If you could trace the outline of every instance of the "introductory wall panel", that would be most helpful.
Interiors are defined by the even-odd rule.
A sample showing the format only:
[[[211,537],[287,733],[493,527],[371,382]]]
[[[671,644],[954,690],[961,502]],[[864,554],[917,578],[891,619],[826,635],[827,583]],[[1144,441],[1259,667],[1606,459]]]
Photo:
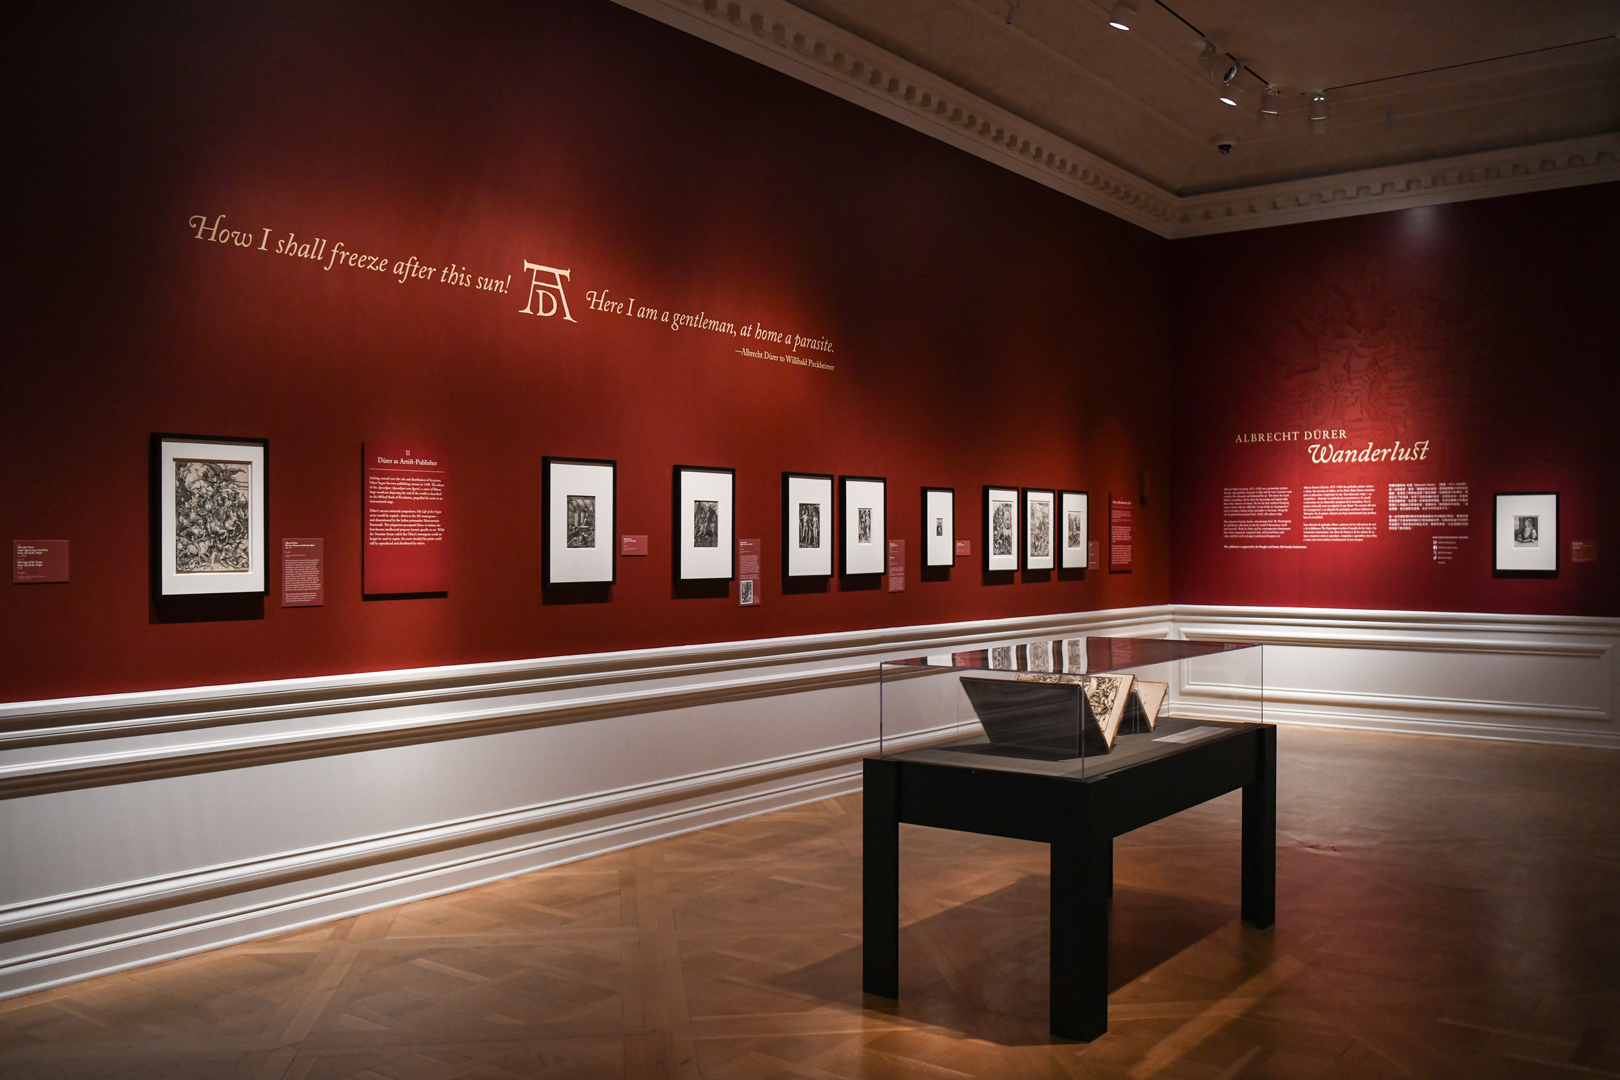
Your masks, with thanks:
[[[913,507],[924,484],[974,492],[991,480],[1049,488],[1134,492],[1140,471],[1168,468],[1163,241],[1040,186],[603,0],[570,4],[184,10],[167,14],[34,12],[19,32],[40,45],[19,69],[13,228],[3,281],[13,304],[6,392],[0,399],[0,530],[13,537],[62,536],[74,544],[71,583],[0,590],[1,697],[14,700],[1165,603],[1168,598],[1168,515],[1163,501],[1140,508],[1133,575],[1044,573],[986,584],[974,555],[898,593],[831,582],[782,594],[779,483],[784,470],[888,477],[891,507]],[[324,540],[324,605],[282,609],[274,564],[268,602],[177,613],[149,603],[147,444],[152,431],[268,439],[268,534]],[[441,520],[449,568],[443,597],[362,600],[363,444],[429,445],[451,460]],[[618,461],[618,531],[652,538],[648,558],[621,558],[612,591],[554,596],[540,588],[540,461],[545,454]],[[669,558],[671,469],[675,463],[737,468],[736,536],[762,541],[761,605],[674,585]],[[890,532],[920,569],[916,513],[895,513]],[[957,535],[980,535],[974,502],[959,499]]]
[[[1176,603],[1605,616],[1620,610],[1620,497],[1614,477],[1620,442],[1614,411],[1620,395],[1612,311],[1620,285],[1612,255],[1620,241],[1620,185],[1610,184],[1175,242],[1170,257],[1177,318],[1173,556]],[[1493,571],[1493,501],[1498,492],[1558,492],[1557,578],[1498,577]],[[1523,546],[1555,543],[1545,521],[1518,539]]]

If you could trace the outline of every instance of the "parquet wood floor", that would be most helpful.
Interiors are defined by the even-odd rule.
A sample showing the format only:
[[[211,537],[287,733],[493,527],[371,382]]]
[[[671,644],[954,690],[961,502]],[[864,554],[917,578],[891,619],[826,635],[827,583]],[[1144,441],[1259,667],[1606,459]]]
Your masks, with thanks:
[[[1285,728],[1280,733],[1278,923],[1259,933],[1238,923],[1238,798],[1234,794],[1117,841],[1109,1034],[1091,1044],[1055,1042],[1046,1035],[1046,850],[1042,845],[903,827],[902,1000],[864,999],[860,989],[860,800],[856,796],[784,811],[309,930],[0,1002],[0,1074],[11,1079],[192,1077],[253,1080],[629,1077],[708,1077],[735,1080],[1000,1077],[1236,1080],[1240,1077],[1620,1078],[1620,754],[1566,748]]]

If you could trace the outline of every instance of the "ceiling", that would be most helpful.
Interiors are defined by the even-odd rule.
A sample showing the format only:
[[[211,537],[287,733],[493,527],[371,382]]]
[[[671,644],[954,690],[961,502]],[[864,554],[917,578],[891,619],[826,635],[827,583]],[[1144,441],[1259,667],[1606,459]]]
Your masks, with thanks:
[[[1125,33],[1108,26],[1110,4],[1095,0],[865,0],[790,0],[796,6],[878,45],[1175,194],[1193,194],[1620,130],[1620,0],[1173,0],[1169,7],[1247,66],[1236,83],[1247,91],[1238,108],[1220,103],[1199,61],[1203,38],[1153,0],[1142,0],[1136,27]],[[1257,127],[1257,104],[1264,85],[1255,74],[1286,90],[1284,111],[1271,131]],[[1320,136],[1308,129],[1304,91],[1327,88],[1331,115]],[[1209,141],[1215,136],[1236,136],[1232,153],[1220,155]]]
[[[617,0],[1090,201],[1166,235],[1244,227],[1432,202],[1620,178],[1620,0],[1169,0],[1140,0],[1134,27],[1126,33],[1109,27],[1110,0]],[[1206,36],[1244,66],[1235,84],[1245,92],[1238,108],[1222,104],[1199,58]],[[1263,128],[1257,106],[1267,83],[1284,91],[1280,116]],[[1325,90],[1330,116],[1323,124],[1308,123],[1306,91]]]

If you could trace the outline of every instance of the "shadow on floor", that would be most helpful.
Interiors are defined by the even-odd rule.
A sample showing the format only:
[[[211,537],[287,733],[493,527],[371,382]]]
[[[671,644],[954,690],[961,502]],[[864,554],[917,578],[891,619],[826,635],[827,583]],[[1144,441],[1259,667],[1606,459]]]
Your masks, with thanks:
[[[903,924],[901,939],[901,997],[896,1001],[862,993],[862,952],[858,945],[769,981],[777,989],[843,1006],[867,1009],[907,1021],[949,1029],[967,1037],[1009,1046],[1064,1042],[1048,1033],[1048,879],[1043,875],[1025,875],[1009,886],[953,906],[921,920]],[[1238,922],[1236,898],[1229,903],[1117,886],[1114,897],[1110,933],[1109,991],[1113,993],[1184,951]],[[1253,973],[1244,971],[1231,974],[1233,987]]]

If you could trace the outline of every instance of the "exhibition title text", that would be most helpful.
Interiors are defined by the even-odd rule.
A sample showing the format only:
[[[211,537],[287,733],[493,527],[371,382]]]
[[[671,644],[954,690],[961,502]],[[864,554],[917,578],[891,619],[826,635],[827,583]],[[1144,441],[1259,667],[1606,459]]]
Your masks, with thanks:
[[[1245,433],[1235,435],[1234,442],[1238,444],[1278,443],[1308,441],[1307,455],[1313,464],[1357,464],[1425,461],[1430,448],[1430,440],[1419,440],[1408,444],[1398,440],[1388,446],[1378,446],[1370,440],[1365,446],[1332,446],[1332,441],[1344,440],[1348,437],[1346,429],[1308,429]]]

